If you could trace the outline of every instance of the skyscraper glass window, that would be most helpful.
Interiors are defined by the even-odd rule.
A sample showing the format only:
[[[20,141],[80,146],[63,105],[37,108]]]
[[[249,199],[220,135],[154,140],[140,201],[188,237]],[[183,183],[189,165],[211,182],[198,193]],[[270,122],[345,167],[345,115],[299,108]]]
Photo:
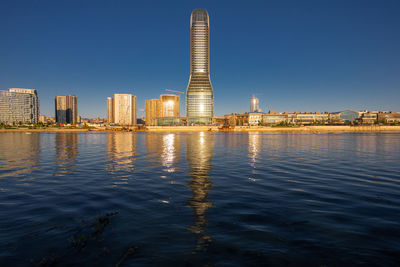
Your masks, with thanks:
[[[207,11],[203,9],[197,9],[192,12],[190,25],[191,47],[190,53],[191,65],[190,75],[186,98],[186,115],[190,124],[210,124],[214,113],[214,106],[212,85],[210,81],[209,62],[209,17]]]

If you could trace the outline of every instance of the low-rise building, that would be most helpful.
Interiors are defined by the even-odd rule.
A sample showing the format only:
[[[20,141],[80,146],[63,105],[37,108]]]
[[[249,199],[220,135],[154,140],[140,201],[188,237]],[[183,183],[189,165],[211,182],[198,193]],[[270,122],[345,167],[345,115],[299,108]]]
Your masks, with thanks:
[[[279,114],[277,111],[271,110],[267,113],[262,114],[261,121],[261,125],[277,125],[281,123],[287,123],[288,121],[288,113]]]
[[[400,113],[390,112],[379,112],[377,115],[377,119],[379,123],[392,124],[399,124],[400,122]]]
[[[321,113],[317,112],[313,113],[307,112],[303,113],[299,113],[295,112],[296,113],[290,114],[287,116],[290,118],[288,122],[289,123],[300,125],[321,124],[325,124],[328,122],[329,118],[329,113]]]
[[[39,122],[44,124],[47,123],[47,119],[45,115],[41,115],[40,117],[39,115]]]
[[[319,112],[312,113],[308,112],[301,113],[301,112],[288,113],[288,112],[279,113],[271,109],[268,113],[252,112],[253,113],[236,114],[234,113],[224,116],[224,125],[231,126],[259,126],[257,125],[272,126],[281,124],[296,125],[315,125],[336,124],[338,125],[358,123],[365,124],[373,124],[378,122],[384,124],[400,124],[400,113],[391,112],[365,111],[359,111],[348,110],[330,113],[326,112],[321,113]]]
[[[212,124],[215,125],[220,125],[220,126],[224,125],[228,126],[229,124],[229,123],[225,116],[214,116],[212,119]]]
[[[361,124],[375,124],[377,122],[378,114],[377,112],[370,112],[366,111],[361,113],[360,118],[359,120]]]
[[[330,113],[329,119],[331,124],[339,124],[352,123],[359,119],[360,117],[360,113],[356,111],[350,110],[345,110],[345,111]]]
[[[263,118],[263,114],[260,112],[252,112],[247,115],[249,115],[248,120],[248,124],[251,126],[258,126],[262,124]]]
[[[173,125],[183,125],[184,123],[182,119],[183,118],[177,117],[160,117],[155,119],[156,123],[156,125],[164,126]]]

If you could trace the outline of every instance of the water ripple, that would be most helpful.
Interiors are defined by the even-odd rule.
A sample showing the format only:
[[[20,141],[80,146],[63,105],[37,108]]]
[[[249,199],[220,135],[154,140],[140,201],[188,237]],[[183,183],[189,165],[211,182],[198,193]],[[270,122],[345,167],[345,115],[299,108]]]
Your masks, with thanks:
[[[399,265],[400,248],[400,133],[329,134],[208,133],[35,133],[28,135],[21,133],[0,133],[0,210],[2,217],[0,224],[0,265],[56,264],[65,265],[115,265],[120,262],[129,265],[313,265]]]

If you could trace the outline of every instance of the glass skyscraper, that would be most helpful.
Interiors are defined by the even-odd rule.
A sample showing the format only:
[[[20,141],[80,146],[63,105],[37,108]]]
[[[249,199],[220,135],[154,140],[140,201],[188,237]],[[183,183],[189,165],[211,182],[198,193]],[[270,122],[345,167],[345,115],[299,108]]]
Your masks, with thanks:
[[[191,39],[190,41],[191,45],[191,67],[189,83],[187,88],[186,101],[186,114],[189,124],[207,124],[211,123],[214,111],[213,91],[210,80],[209,63],[209,17],[207,11],[203,9],[195,9],[191,15],[190,29]]]

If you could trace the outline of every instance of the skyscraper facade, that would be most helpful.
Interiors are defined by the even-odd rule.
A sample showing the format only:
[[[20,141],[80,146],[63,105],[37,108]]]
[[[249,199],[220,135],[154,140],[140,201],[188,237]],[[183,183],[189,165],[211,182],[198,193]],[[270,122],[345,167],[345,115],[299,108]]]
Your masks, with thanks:
[[[39,101],[36,89],[12,88],[7,91],[0,91],[0,122],[5,123],[38,123],[39,117]]]
[[[65,96],[56,96],[55,99],[55,109],[56,121],[57,123],[68,124],[76,124],[77,122],[78,111],[77,110],[77,96],[73,95],[67,95]]]
[[[168,117],[180,117],[180,96],[178,95],[169,94],[167,95],[160,95],[161,107],[161,117],[165,118]]]
[[[186,101],[186,115],[188,119],[188,123],[199,124],[210,124],[214,113],[213,89],[210,81],[209,62],[209,17],[207,11],[203,9],[196,9],[191,13],[190,30],[190,42],[191,46],[190,55],[191,63],[189,83],[187,88]]]
[[[131,94],[114,94],[114,123],[116,123],[120,125],[136,125],[137,123],[137,103],[136,96],[135,96]]]
[[[145,101],[145,119],[146,125],[156,125],[156,122],[157,124],[156,118],[161,117],[161,103],[160,99],[151,99]]]
[[[253,95],[251,99],[250,106],[250,112],[261,112],[261,110],[259,108],[259,99]]]
[[[110,123],[114,123],[114,99],[111,97],[107,97],[107,122]]]

